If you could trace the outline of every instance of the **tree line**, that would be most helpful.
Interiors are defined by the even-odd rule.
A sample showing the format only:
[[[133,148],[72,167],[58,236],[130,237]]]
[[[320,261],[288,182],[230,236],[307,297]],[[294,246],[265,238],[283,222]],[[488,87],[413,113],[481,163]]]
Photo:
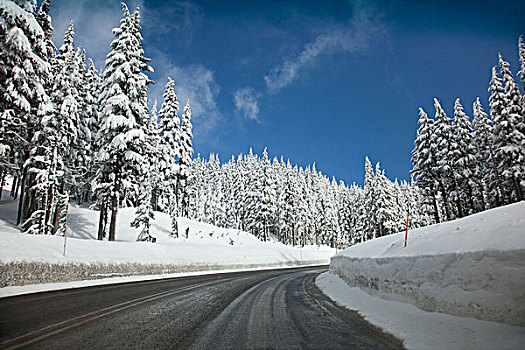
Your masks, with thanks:
[[[460,218],[484,210],[523,200],[525,187],[525,98],[514,78],[509,64],[500,53],[498,64],[492,68],[492,74],[488,89],[489,93],[489,113],[485,113],[479,98],[474,101],[472,122],[465,112],[459,98],[455,101],[453,118],[448,117],[438,100],[434,99],[435,117],[431,119],[421,107],[419,111],[419,126],[412,156],[413,167],[412,172],[421,191],[422,205],[433,218],[433,223]],[[517,72],[521,82],[525,84],[525,47],[521,35],[518,42],[519,60],[522,68]]]

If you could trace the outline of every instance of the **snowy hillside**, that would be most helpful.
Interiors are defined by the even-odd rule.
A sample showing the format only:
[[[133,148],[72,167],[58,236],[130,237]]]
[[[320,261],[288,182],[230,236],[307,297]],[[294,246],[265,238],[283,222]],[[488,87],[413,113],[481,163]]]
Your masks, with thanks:
[[[129,227],[135,212],[135,208],[125,208],[119,211],[117,234],[117,242],[97,241],[96,237],[98,221],[98,211],[82,208],[71,204],[69,209],[66,248],[66,252],[64,257],[64,237],[22,234],[14,224],[16,216],[16,202],[12,201],[5,190],[0,205],[0,264],[24,263],[113,265],[124,264],[146,264],[186,266],[206,266],[224,268],[230,266],[238,268],[246,267],[292,265],[315,263],[328,263],[329,259],[334,253],[334,249],[324,246],[291,247],[277,242],[262,242],[250,234],[232,229],[225,229],[180,218],[179,223],[180,238],[175,239],[169,236],[170,220],[169,215],[155,211],[155,219],[151,228],[151,234],[158,239],[156,243],[135,242],[140,230]],[[189,237],[184,234],[189,227]]]
[[[317,283],[330,296],[342,304],[359,311],[373,322],[404,339],[408,347],[442,348],[445,340],[453,347],[485,347],[516,348],[525,343],[525,279],[525,201],[479,213],[461,219],[412,230],[408,234],[408,246],[404,248],[404,232],[369,241],[350,247],[331,259],[330,272],[318,278]]]

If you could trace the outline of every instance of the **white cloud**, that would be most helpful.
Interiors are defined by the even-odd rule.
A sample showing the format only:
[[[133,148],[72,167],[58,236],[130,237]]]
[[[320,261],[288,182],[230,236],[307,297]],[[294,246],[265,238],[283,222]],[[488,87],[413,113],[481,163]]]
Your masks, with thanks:
[[[51,3],[51,13],[54,30],[53,40],[56,46],[60,47],[63,41],[64,34],[72,19],[74,23],[75,37],[75,46],[79,46],[86,49],[87,56],[93,59],[98,69],[103,69],[106,55],[110,50],[110,44],[114,38],[112,31],[113,28],[119,27],[122,16],[122,8],[119,1],[93,0],[53,0]],[[138,5],[142,12],[143,6],[142,0],[127,0],[126,3],[132,13]]]
[[[285,87],[295,80],[300,72],[306,67],[315,63],[322,54],[327,55],[342,52],[351,54],[355,54],[363,50],[366,50],[371,41],[385,29],[383,23],[379,20],[380,16],[369,7],[363,7],[358,4],[355,8],[354,15],[347,25],[333,28],[318,36],[311,42],[305,45],[302,51],[296,56],[286,58],[279,66],[272,68],[268,74],[264,77],[269,92],[276,92]]]
[[[259,109],[258,98],[261,96],[255,92],[253,88],[249,87],[245,87],[236,91],[234,95],[234,101],[236,109],[236,113],[240,113],[247,119],[252,120],[259,121],[258,117]]]
[[[213,72],[204,66],[199,64],[183,67],[172,64],[166,63],[164,59],[156,58],[154,66],[158,68],[156,73],[160,73],[160,78],[158,78],[155,85],[150,87],[148,95],[150,100],[157,100],[159,110],[163,101],[162,97],[168,77],[170,77],[174,80],[175,84],[174,88],[178,98],[181,111],[188,98],[190,100],[194,130],[196,136],[208,133],[222,117],[216,101],[220,88],[216,83],[214,77]]]

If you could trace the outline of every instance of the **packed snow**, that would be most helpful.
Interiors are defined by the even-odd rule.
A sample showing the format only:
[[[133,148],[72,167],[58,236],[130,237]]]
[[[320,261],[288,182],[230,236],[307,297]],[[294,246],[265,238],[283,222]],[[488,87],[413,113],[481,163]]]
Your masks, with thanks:
[[[475,214],[461,219],[408,231],[408,246],[404,247],[405,232],[383,237],[352,246],[332,258],[329,273],[318,278],[317,283],[325,293],[341,304],[361,312],[366,318],[405,340],[408,348],[443,348],[443,341],[454,348],[519,348],[525,345],[525,263],[525,201]]]
[[[233,229],[226,229],[207,224],[179,218],[179,238],[170,237],[170,215],[155,211],[155,219],[152,223],[151,234],[157,239],[156,243],[135,242],[140,230],[129,227],[136,209],[132,208],[124,208],[119,211],[117,233],[115,242],[96,240],[99,212],[70,203],[66,237],[23,234],[18,227],[14,225],[16,219],[17,203],[8,196],[8,192],[4,190],[0,206],[0,263],[39,262],[54,264],[118,264],[123,263],[189,265],[217,265],[226,266],[230,265],[251,267],[258,266],[275,266],[306,263],[328,263],[335,250],[326,246],[291,247],[274,241],[262,242],[251,234]],[[64,256],[64,241],[66,246]]]
[[[366,320],[380,327],[404,341],[404,346],[409,349],[523,349],[525,342],[525,328],[471,318],[454,316],[450,314],[424,311],[413,305],[407,303],[383,299],[375,295],[370,294],[357,287],[351,287],[336,275],[329,273],[324,273],[317,278],[316,283],[324,293],[340,305],[359,312]]]

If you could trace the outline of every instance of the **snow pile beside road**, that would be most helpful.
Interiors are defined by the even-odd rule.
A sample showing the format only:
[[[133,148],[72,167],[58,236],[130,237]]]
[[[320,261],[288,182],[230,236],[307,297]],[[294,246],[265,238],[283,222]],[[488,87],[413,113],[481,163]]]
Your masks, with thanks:
[[[403,248],[404,232],[376,239],[350,247],[331,259],[330,273],[339,277],[351,287],[358,287],[372,295],[385,299],[411,303],[424,310],[505,323],[525,327],[525,201],[480,213],[456,220],[409,231],[408,246]]]
[[[325,294],[339,304],[353,310],[357,310],[365,319],[397,337],[403,340],[403,345],[408,349],[510,349],[523,349],[525,342],[525,328],[471,318],[454,316],[450,314],[424,311],[411,304],[383,299],[377,296],[369,294],[358,287],[351,287],[336,275],[329,273],[324,273],[317,278],[316,283]]]
[[[34,279],[27,267],[37,274],[57,273],[66,266],[71,266],[69,270],[60,274],[64,276],[69,273],[78,274],[74,269],[82,272],[83,276],[90,271],[98,271],[110,276],[113,270],[119,275],[133,274],[133,269],[142,274],[196,271],[217,269],[304,265],[309,264],[327,264],[336,250],[325,246],[292,247],[276,242],[263,242],[248,233],[233,229],[225,229],[179,217],[179,238],[170,237],[170,217],[163,213],[155,212],[155,219],[151,228],[151,234],[158,239],[156,243],[135,242],[140,230],[129,227],[136,211],[132,207],[119,210],[116,238],[116,242],[100,241],[96,239],[98,224],[98,212],[71,204],[69,210],[65,257],[64,253],[64,237],[23,234],[14,224],[16,217],[16,203],[9,198],[5,190],[0,205],[0,273],[6,276],[16,274]],[[53,276],[38,282],[56,282],[75,278],[70,276],[62,278]],[[189,227],[188,238],[185,232]]]

